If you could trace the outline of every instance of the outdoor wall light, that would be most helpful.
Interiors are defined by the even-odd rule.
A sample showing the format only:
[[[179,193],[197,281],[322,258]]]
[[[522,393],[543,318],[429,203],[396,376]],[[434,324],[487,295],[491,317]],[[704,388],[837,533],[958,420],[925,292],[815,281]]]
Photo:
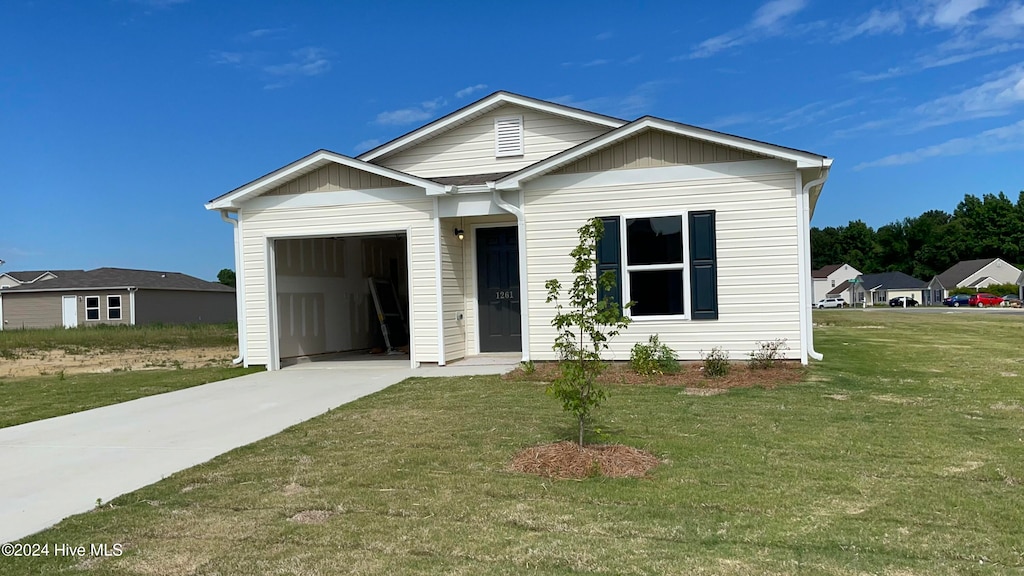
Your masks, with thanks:
[[[463,240],[465,235],[464,230],[457,227],[455,227],[453,231],[455,236],[460,240]]]

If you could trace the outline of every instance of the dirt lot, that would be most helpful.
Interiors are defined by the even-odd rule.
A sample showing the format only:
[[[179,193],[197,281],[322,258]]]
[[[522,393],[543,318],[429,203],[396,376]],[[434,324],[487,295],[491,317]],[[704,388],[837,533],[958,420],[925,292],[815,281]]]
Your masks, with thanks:
[[[228,366],[237,353],[237,347],[203,347],[179,349],[135,349],[111,351],[88,350],[80,353],[69,353],[62,350],[18,350],[13,356],[0,359],[0,377],[23,377],[56,374],[63,370],[66,374],[83,373],[93,373],[215,366]]]

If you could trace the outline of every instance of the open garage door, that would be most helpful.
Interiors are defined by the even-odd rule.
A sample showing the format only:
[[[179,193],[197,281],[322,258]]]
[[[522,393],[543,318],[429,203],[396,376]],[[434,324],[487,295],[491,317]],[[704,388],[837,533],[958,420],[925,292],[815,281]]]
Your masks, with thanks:
[[[370,358],[408,359],[408,307],[409,297],[407,239],[404,233],[369,235],[279,239],[274,241],[278,342],[279,354],[282,366],[305,361],[330,360],[356,360]],[[385,356],[386,347],[369,288],[369,278],[384,280],[394,286],[406,325],[390,328],[391,344],[406,354]]]

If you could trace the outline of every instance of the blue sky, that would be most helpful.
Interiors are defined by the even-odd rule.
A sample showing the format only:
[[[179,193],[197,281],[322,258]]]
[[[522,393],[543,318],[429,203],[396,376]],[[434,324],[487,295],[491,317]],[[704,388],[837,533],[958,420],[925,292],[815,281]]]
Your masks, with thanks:
[[[215,2],[211,0],[9,0],[0,7],[0,256],[7,264],[1,270],[80,268],[115,266],[179,271],[210,279],[233,262],[231,227],[203,208],[204,202],[322,147],[353,156],[500,88],[628,119],[648,114],[832,156],[837,159],[812,224],[825,227],[860,218],[874,227],[931,209],[952,210],[963,195],[1006,192],[1014,198],[1024,184],[1024,3],[1020,0],[849,1],[791,0],[708,2],[543,2]]]

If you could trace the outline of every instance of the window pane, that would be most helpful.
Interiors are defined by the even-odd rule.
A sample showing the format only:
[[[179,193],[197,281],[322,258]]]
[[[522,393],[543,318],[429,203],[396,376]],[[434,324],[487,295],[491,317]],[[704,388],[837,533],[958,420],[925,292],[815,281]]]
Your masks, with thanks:
[[[636,271],[630,272],[630,300],[636,302],[630,311],[633,316],[684,314],[683,277],[683,270],[660,270],[658,271]]]
[[[108,296],[108,307],[121,307],[121,296]]]
[[[86,308],[98,308],[100,304],[99,303],[99,297],[86,297]]]
[[[629,265],[683,263],[682,219],[678,216],[667,217],[627,219],[627,248]]]
[[[97,308],[86,309],[87,320],[100,320],[99,313],[99,309]]]
[[[118,308],[112,308],[108,310],[108,318],[112,320],[117,320],[121,319],[121,310]]]

